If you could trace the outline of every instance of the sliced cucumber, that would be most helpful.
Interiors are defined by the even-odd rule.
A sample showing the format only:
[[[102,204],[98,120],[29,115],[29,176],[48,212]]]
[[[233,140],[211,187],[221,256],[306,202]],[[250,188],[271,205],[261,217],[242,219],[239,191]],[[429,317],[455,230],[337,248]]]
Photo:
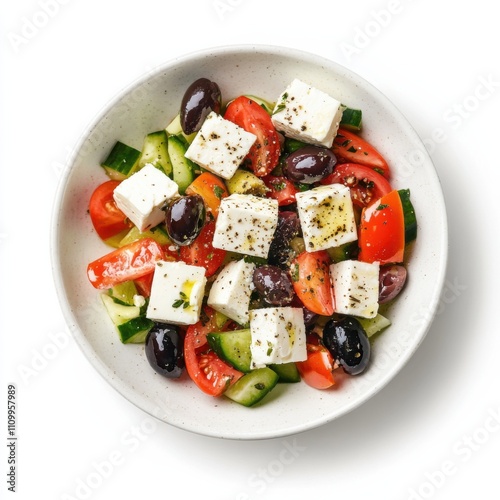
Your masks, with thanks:
[[[125,305],[134,305],[134,297],[138,292],[134,282],[132,281],[127,281],[116,285],[109,290],[109,295],[114,299]]]
[[[352,259],[357,257],[358,249],[359,251],[357,241],[351,242],[343,244],[337,247],[333,247],[326,250],[334,263],[340,262],[346,260]]]
[[[342,119],[341,117],[340,125],[343,127],[353,131],[357,131],[361,130],[362,124],[362,111],[358,109],[353,109],[346,106],[343,110]]]
[[[250,349],[251,339],[251,334],[249,329],[243,329],[234,331],[209,333],[207,336],[208,343],[218,356],[238,370],[246,373],[250,371],[251,363],[251,353]]]
[[[279,382],[290,383],[295,383],[300,382],[301,378],[300,374],[296,365],[294,362],[279,364],[273,364],[268,366],[279,375]]]
[[[191,183],[194,179],[194,164],[189,159],[185,157],[185,153],[187,150],[187,143],[178,136],[168,136],[168,151],[172,167],[172,173],[173,179],[178,185],[180,194],[184,194],[185,190]]]
[[[308,144],[297,139],[285,138],[284,145],[284,152],[287,153],[291,153],[303,147],[308,146]]]
[[[126,230],[122,231],[119,233],[111,237],[104,240],[105,243],[110,246],[114,248],[118,248],[121,246],[120,243],[122,239],[126,236],[129,231],[127,228]]]
[[[165,229],[160,226],[142,232],[135,226],[129,230],[119,243],[119,247],[124,246],[140,239],[151,238],[161,245],[168,245],[172,243]]]
[[[101,293],[101,298],[111,319],[115,326],[118,326],[125,323],[130,320],[139,317],[141,312],[140,308],[136,306],[124,304],[119,301],[115,300],[112,296],[105,293]]]
[[[368,337],[370,337],[376,333],[377,333],[391,325],[391,321],[387,318],[379,313],[375,317],[370,319],[357,317],[358,320]]]
[[[117,326],[121,342],[125,344],[132,343],[144,343],[148,333],[154,325],[153,321],[143,316],[138,316],[140,317],[133,318],[126,322]]]
[[[180,119],[180,114],[177,114],[171,122],[166,128],[167,135],[181,136],[190,144],[196,135],[196,132],[189,134],[185,134],[182,129]]]
[[[138,168],[142,168],[145,164],[150,163],[164,172],[166,175],[171,176],[172,172],[172,167],[168,153],[167,140],[167,132],[164,130],[160,130],[149,134],[145,137],[141,154],[138,163]]]
[[[122,180],[131,175],[137,168],[138,162],[141,152],[136,149],[125,144],[119,141],[117,141],[106,159],[100,164],[106,171],[109,177],[115,180]]]
[[[417,224],[415,211],[413,206],[410,200],[410,189],[402,189],[398,191],[401,200],[403,211],[404,216],[405,234],[405,245],[416,239],[417,235]]]
[[[256,102],[270,115],[271,115],[274,109],[275,105],[275,104],[256,96],[252,95],[247,95],[245,96]]]
[[[237,169],[233,176],[225,182],[230,194],[236,193],[243,194],[250,194],[258,196],[265,196],[268,190],[269,190],[262,179],[256,176],[256,175],[249,171],[241,169]]]
[[[263,399],[276,385],[279,379],[278,373],[267,367],[257,369],[245,374],[235,383],[226,390],[224,395],[230,399],[242,405],[249,407],[254,405]]]

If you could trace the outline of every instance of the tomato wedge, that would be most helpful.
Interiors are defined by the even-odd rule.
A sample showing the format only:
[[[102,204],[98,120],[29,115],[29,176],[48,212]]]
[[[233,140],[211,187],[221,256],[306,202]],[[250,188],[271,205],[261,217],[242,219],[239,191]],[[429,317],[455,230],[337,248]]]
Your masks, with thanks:
[[[343,184],[350,188],[351,197],[353,204],[361,208],[366,207],[372,202],[389,193],[392,189],[390,183],[384,176],[368,166],[354,163],[343,163],[337,165],[332,173],[321,181],[321,184],[332,184],[336,183]]]
[[[99,185],[92,194],[89,203],[89,212],[92,223],[97,233],[101,239],[105,240],[114,236],[121,232],[131,228],[132,224],[127,218],[125,214],[117,207],[113,197],[113,191],[120,183],[120,181],[110,180]]]
[[[278,201],[279,206],[285,206],[296,202],[295,195],[300,191],[290,180],[283,176],[279,176],[267,175],[262,179],[269,191],[267,193],[267,197],[275,199]]]
[[[332,149],[337,158],[345,162],[350,162],[365,165],[375,170],[381,174],[388,180],[390,177],[390,170],[388,164],[382,155],[372,145],[355,133],[344,128],[340,128],[334,140]]]
[[[378,261],[381,265],[389,263],[399,263],[403,261],[405,245],[405,231],[404,214],[400,196],[398,190],[394,190],[369,206],[365,208],[362,212],[358,234],[358,243],[360,250],[358,260],[366,262],[374,262]]]
[[[267,175],[277,166],[279,159],[281,149],[279,135],[274,126],[269,115],[256,101],[244,96],[240,96],[231,102],[225,111],[224,118],[238,125],[248,132],[253,133],[257,138],[246,158],[254,174],[260,177]]]
[[[203,319],[187,328],[184,343],[184,357],[187,373],[197,386],[205,393],[212,396],[221,396],[227,388],[243,376],[243,373],[235,369],[220,359],[210,348],[206,337],[208,333],[215,331],[222,331],[229,325],[229,321],[221,326],[217,324],[215,311],[207,306],[204,309]]]
[[[209,172],[204,172],[197,176],[193,181],[185,190],[185,194],[199,194],[203,199],[208,210],[216,220],[218,214],[221,200],[230,195],[225,184],[219,177]]]
[[[313,252],[302,252],[293,260],[290,268],[294,290],[298,297],[307,309],[317,314],[327,316],[331,316],[334,311],[334,301],[333,288],[330,277],[329,268],[331,261],[329,255],[325,250]]]
[[[308,334],[306,345],[307,351],[307,360],[295,363],[302,379],[310,386],[317,389],[327,389],[335,384],[333,369],[334,362],[331,354],[326,347],[322,345],[318,336],[314,334]]]
[[[223,262],[227,253],[225,250],[214,248],[212,243],[215,230],[215,221],[212,220],[205,223],[205,224],[197,238],[191,244],[180,247],[180,259],[188,264],[204,267],[206,270],[206,277],[210,277],[219,269]]]
[[[151,238],[144,238],[117,249],[107,254],[92,262],[88,265],[87,272],[89,280],[94,287],[98,289],[108,289],[120,283],[130,280],[134,280],[154,271],[156,261],[165,259],[165,253],[161,245]]]

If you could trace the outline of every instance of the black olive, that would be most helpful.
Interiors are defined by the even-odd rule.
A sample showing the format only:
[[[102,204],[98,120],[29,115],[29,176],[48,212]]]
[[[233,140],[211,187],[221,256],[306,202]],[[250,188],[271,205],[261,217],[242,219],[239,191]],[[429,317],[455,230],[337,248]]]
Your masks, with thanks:
[[[338,319],[334,318],[330,319],[326,324],[323,331],[323,342],[332,355],[335,360],[343,368],[345,372],[351,375],[356,375],[364,371],[367,366],[370,359],[371,348],[369,340],[363,328],[358,320],[353,317],[346,316]]]
[[[197,194],[193,194],[180,197],[172,201],[167,207],[166,212],[165,223],[168,234],[174,243],[181,246],[187,245],[193,242],[199,234],[205,222],[206,213],[203,198]]]
[[[145,345],[145,353],[148,360],[153,369],[164,376],[171,378],[178,378],[181,374],[184,366],[183,349],[183,344],[182,339],[179,334],[178,327],[174,325],[160,323],[156,323],[149,332],[146,338]]]
[[[191,134],[198,131],[206,117],[212,111],[219,113],[221,109],[221,92],[219,86],[215,83],[206,78],[199,78],[190,85],[186,91],[181,102],[180,115],[181,128],[185,134]]]
[[[407,272],[404,266],[393,264],[395,265],[385,265],[380,267],[379,278],[379,298],[378,300],[379,304],[384,304],[394,299],[400,292],[403,288],[405,284],[407,276]]]
[[[285,162],[284,174],[289,180],[306,184],[310,184],[318,182],[332,173],[337,161],[336,157],[332,151],[326,148],[314,146],[304,146],[289,154]]]
[[[288,273],[276,266],[268,265],[263,265],[255,268],[253,275],[253,283],[257,292],[268,305],[281,306],[285,306],[290,304],[294,296],[293,286],[289,277]]]

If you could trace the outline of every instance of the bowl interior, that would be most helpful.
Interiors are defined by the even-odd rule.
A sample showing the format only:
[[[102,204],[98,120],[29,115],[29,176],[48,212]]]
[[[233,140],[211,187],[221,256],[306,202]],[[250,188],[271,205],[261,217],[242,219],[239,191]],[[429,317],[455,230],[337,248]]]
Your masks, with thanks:
[[[209,436],[239,439],[253,439],[283,436],[310,429],[328,422],[360,405],[384,386],[404,365],[423,339],[436,312],[443,282],[447,256],[447,232],[445,208],[438,177],[420,139],[399,111],[374,87],[342,66],[314,55],[284,48],[263,46],[238,46],[210,49],[173,60],[149,73],[127,88],[103,110],[80,140],[61,183],[53,215],[53,262],[56,284],[66,319],[85,355],[106,380],[125,397],[145,411],[174,426]],[[109,251],[94,232],[87,211],[90,194],[106,177],[99,165],[117,139],[139,149],[146,134],[165,127],[176,114],[184,91],[190,83],[203,75],[219,83],[225,101],[244,93],[275,100],[284,87],[297,77],[329,93],[346,105],[363,109],[364,137],[373,143],[388,160],[394,174],[392,182],[396,188],[409,188],[418,219],[418,237],[412,248],[408,266],[409,279],[403,292],[388,314],[393,324],[374,341],[372,365],[364,375],[341,379],[335,389],[326,392],[313,389],[303,383],[279,386],[261,406],[248,409],[224,399],[215,399],[202,393],[186,377],[173,381],[163,378],[152,370],[146,360],[142,345],[121,345],[103,307],[99,295],[86,279],[86,267],[89,262]]]

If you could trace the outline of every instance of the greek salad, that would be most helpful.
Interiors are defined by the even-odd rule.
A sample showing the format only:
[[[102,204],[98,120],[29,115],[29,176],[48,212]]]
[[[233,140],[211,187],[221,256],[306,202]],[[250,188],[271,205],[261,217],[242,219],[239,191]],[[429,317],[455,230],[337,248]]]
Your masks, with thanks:
[[[118,140],[101,164],[109,178],[94,189],[89,202],[89,214],[96,233],[111,249],[88,264],[87,279],[98,290],[118,336],[123,344],[141,344],[151,368],[169,379],[190,378],[206,395],[223,396],[248,407],[260,402],[278,383],[304,383],[318,390],[334,386],[339,370],[353,377],[369,368],[373,336],[391,324],[386,308],[406,285],[408,246],[416,238],[417,224],[409,190],[392,187],[390,166],[377,149],[362,137],[362,110],[350,108],[327,93],[296,78],[270,101],[246,93],[224,102],[218,83],[201,77],[186,88],[177,114],[165,128],[146,135],[140,150]]]

